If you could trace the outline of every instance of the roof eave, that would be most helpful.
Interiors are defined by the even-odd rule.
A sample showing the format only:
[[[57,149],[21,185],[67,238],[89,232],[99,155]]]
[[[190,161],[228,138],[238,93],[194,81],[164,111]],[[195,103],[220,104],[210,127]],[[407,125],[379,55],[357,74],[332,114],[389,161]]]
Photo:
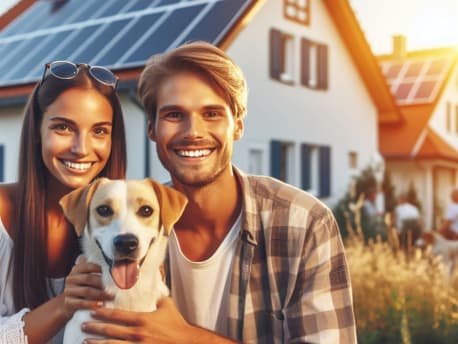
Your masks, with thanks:
[[[0,16],[0,31],[4,29],[7,25],[15,19],[23,12],[37,1],[35,0],[21,0],[12,7],[10,9]]]
[[[259,10],[264,4],[266,0],[256,0],[247,8],[243,16],[241,16],[240,20],[236,23],[231,28],[217,44],[221,49],[226,50],[235,39],[242,30],[251,22],[253,18]]]

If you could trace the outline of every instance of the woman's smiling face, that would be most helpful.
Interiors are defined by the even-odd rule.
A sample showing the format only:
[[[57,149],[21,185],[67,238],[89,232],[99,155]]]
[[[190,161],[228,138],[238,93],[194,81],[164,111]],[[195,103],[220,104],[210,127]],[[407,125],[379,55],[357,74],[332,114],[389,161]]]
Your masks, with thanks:
[[[40,129],[42,159],[51,176],[65,187],[73,189],[87,185],[103,170],[111,154],[113,111],[110,101],[93,89],[72,88],[63,92],[44,112]]]

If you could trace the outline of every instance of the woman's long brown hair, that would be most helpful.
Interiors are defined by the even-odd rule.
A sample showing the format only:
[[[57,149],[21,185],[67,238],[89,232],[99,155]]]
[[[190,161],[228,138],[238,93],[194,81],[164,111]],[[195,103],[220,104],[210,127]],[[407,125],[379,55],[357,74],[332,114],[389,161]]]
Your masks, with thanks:
[[[49,105],[54,102],[59,95],[70,88],[94,89],[109,100],[113,110],[112,151],[105,167],[99,175],[115,179],[125,178],[126,164],[126,143],[123,117],[119,98],[111,87],[99,83],[89,76],[87,68],[80,68],[77,78],[70,80],[61,80],[50,75],[35,87],[26,105],[20,141],[20,147],[16,212],[12,220],[14,245],[13,252],[14,258],[13,285],[14,301],[16,309],[27,307],[31,309],[38,307],[49,299],[48,293],[47,264],[47,230],[48,226],[47,217],[47,194],[54,191],[46,188],[49,173],[42,160],[40,127],[43,115]],[[79,248],[75,246],[73,256],[77,256]]]

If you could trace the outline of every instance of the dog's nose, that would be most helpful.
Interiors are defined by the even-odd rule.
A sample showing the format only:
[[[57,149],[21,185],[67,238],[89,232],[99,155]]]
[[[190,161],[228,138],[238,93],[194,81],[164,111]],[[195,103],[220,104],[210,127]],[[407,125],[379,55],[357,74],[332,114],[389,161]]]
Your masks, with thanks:
[[[138,239],[135,235],[131,234],[123,234],[125,235],[120,235],[116,236],[113,240],[114,245],[117,251],[118,251],[125,254],[129,254],[136,250],[138,246]]]

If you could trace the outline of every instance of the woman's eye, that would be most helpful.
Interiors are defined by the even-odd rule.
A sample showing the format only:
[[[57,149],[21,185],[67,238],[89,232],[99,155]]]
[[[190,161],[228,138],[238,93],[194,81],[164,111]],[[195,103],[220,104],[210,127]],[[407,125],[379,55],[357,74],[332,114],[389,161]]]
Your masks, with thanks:
[[[182,117],[182,113],[180,112],[170,112],[166,114],[166,117],[169,118],[175,118],[177,119]]]
[[[70,131],[72,129],[66,124],[56,124],[51,127],[51,129],[62,132]]]
[[[109,134],[109,130],[106,128],[95,128],[94,131],[95,134],[98,135],[105,135]]]

